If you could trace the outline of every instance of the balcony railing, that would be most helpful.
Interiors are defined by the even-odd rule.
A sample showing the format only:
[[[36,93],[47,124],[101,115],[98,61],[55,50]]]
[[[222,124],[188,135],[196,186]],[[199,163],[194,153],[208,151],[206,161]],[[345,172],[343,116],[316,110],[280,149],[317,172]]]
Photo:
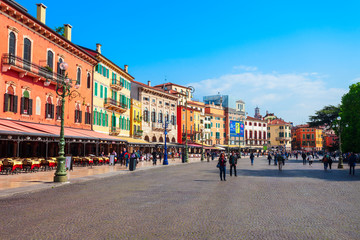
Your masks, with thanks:
[[[275,137],[276,141],[291,141],[291,137],[276,137],[276,139]]]
[[[126,112],[128,110],[128,106],[124,103],[117,101],[111,98],[106,98],[104,101],[104,107],[108,109],[113,110],[117,112],[122,113]]]
[[[134,132],[134,136],[135,138],[139,138],[142,137],[143,133],[143,131],[141,130],[136,131]]]
[[[111,125],[110,131],[110,135],[115,136],[117,136],[120,132],[120,128],[112,126]]]
[[[123,83],[116,79],[112,79],[110,85],[111,88],[118,91],[122,89],[123,87]]]
[[[51,83],[57,84],[56,83],[56,82],[63,79],[63,75],[56,73],[55,73],[45,66],[41,66],[30,62],[20,57],[9,54],[3,54],[2,59],[2,72],[5,72],[11,69],[18,72],[20,76],[29,76],[35,78],[33,79],[44,80],[49,79]]]

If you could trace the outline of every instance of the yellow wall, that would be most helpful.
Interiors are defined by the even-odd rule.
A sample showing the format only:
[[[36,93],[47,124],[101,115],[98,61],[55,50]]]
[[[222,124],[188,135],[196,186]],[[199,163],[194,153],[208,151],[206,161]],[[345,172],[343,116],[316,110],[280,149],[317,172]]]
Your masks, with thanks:
[[[141,130],[142,115],[141,106],[141,102],[134,99],[131,99],[131,110],[130,114],[131,122],[131,131],[130,135],[134,137],[137,137],[135,136],[134,135],[134,130],[136,127],[136,130]]]
[[[273,147],[280,146],[286,146],[286,149],[291,149],[291,129],[290,125],[287,124],[271,125],[268,124],[268,136],[270,133],[270,138],[268,138],[269,143],[270,141],[270,146],[275,146]],[[280,137],[279,134],[280,132],[284,132],[284,137]]]

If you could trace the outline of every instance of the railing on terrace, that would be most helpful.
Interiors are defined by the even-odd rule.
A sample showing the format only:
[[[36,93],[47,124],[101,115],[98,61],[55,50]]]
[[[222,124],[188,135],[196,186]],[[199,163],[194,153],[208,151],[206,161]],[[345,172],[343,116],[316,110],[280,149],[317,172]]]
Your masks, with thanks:
[[[127,104],[117,101],[111,98],[106,98],[104,101],[105,107],[112,108],[117,108],[121,110],[125,110],[125,112],[128,108]]]
[[[19,71],[33,73],[31,74],[26,74],[33,77],[42,77],[45,79],[43,80],[48,79],[55,82],[62,80],[64,76],[61,74],[55,73],[45,66],[41,66],[28,61],[20,57],[9,54],[3,54],[2,58],[3,72],[6,71],[7,66],[12,66],[16,67],[15,71]]]
[[[110,87],[115,89],[117,90],[121,90],[123,87],[123,83],[116,79],[112,79],[111,82]]]

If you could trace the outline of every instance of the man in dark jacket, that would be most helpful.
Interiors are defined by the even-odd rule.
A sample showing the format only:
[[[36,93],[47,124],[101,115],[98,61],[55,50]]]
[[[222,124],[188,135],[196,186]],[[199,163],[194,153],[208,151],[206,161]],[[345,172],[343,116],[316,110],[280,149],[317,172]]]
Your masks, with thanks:
[[[157,153],[155,149],[153,153],[152,152],[153,160],[153,165],[156,165],[157,159]]]
[[[354,153],[350,153],[348,159],[348,163],[350,167],[350,173],[349,171],[350,176],[352,171],[353,176],[355,173],[355,169],[356,159],[356,155],[355,157]]]
[[[232,176],[232,170],[234,167],[234,174],[236,178],[237,176],[237,172],[236,168],[237,162],[237,158],[234,152],[235,151],[232,151],[232,155],[231,153],[229,160],[230,168],[230,176]]]
[[[303,165],[306,165],[306,157],[307,157],[305,153],[303,152],[302,151],[302,156],[301,154],[303,161]]]

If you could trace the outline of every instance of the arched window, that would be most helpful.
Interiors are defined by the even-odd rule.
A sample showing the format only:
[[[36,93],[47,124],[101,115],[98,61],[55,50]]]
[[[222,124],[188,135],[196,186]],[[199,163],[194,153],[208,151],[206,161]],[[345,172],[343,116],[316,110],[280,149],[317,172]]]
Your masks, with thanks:
[[[257,139],[257,131],[254,131],[254,139]]]
[[[166,111],[165,120],[167,123],[169,120],[169,115],[168,111]]]
[[[62,100],[60,99],[57,100],[56,111],[56,118],[57,120],[61,120],[61,115],[62,109],[61,105],[62,107]]]
[[[54,118],[54,105],[52,104],[52,100],[50,96],[48,96],[46,101],[45,108],[45,118],[52,119]]]
[[[80,109],[80,105],[81,104],[77,103],[75,109],[75,118],[74,122],[77,123],[81,123],[82,121],[82,111]]]
[[[54,55],[52,51],[48,50],[47,55],[47,66],[49,66],[52,70],[53,68],[53,59]]]
[[[176,118],[173,112],[171,118],[171,123],[174,125],[176,125]]]
[[[263,135],[263,139],[266,139],[266,132],[264,130]]]
[[[5,113],[7,111],[17,113],[17,96],[15,95],[14,88],[11,86],[10,85],[7,89],[7,91],[4,95],[4,109]]]
[[[32,99],[30,99],[30,96],[28,91],[26,89],[23,93],[23,97],[21,99],[21,112],[20,112],[21,114],[32,115]]]
[[[85,118],[85,124],[91,124],[91,118],[90,107],[88,106],[86,107]]]
[[[81,70],[79,67],[77,70],[77,79],[76,83],[80,85],[81,81]]]
[[[156,114],[155,109],[153,109],[151,115],[151,120],[152,122],[156,122]]]
[[[158,122],[161,123],[163,122],[163,119],[162,112],[160,109],[159,113]]]
[[[10,64],[14,64],[15,63],[16,49],[16,37],[14,33],[15,32],[10,32],[9,37],[9,62]]]
[[[63,61],[62,57],[61,59],[60,57],[57,64],[57,71],[58,75],[63,75],[64,73],[64,71],[60,69],[60,65]]]
[[[87,75],[87,88],[90,88],[91,86],[91,77],[89,72]]]
[[[149,108],[145,107],[144,114],[144,120],[145,122],[149,122],[149,114],[148,109]]]
[[[27,38],[25,38],[24,41],[24,52],[23,56],[24,62],[24,68],[28,70],[30,70],[31,60],[31,41]]]

